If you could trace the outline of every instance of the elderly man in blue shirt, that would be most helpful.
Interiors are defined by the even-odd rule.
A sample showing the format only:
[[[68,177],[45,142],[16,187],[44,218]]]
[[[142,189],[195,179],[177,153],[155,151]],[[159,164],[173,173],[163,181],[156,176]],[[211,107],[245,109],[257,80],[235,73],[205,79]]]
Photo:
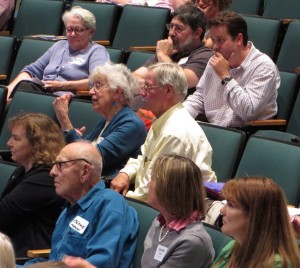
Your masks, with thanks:
[[[139,225],[136,212],[132,207],[128,206],[126,201],[121,195],[110,189],[106,189],[103,181],[101,181],[102,161],[100,153],[93,145],[86,141],[81,141],[66,145],[61,151],[57,157],[50,174],[54,179],[56,193],[68,200],[70,204],[64,210],[61,214],[57,222],[52,238],[52,243],[51,252],[48,261],[61,261],[65,255],[81,257],[97,267],[118,267],[122,268],[130,266],[135,251],[137,234]],[[36,258],[25,263],[25,266],[34,263],[47,261],[46,259]]]

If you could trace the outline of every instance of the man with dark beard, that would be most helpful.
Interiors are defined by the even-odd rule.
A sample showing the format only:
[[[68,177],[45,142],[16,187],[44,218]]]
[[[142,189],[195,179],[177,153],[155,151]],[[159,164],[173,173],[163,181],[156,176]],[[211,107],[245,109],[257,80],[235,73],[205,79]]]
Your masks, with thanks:
[[[205,47],[203,41],[204,33],[205,35],[206,21],[205,16],[203,12],[195,6],[187,4],[180,7],[173,13],[173,17],[170,24],[167,25],[169,32],[168,38],[157,42],[156,51],[156,55],[151,58],[141,67],[134,72],[134,74],[142,83],[147,71],[147,67],[152,64],[158,62],[174,62],[179,64],[183,69],[187,79],[189,91],[188,94],[192,93],[199,80],[203,73],[209,59],[213,55],[211,50]]]

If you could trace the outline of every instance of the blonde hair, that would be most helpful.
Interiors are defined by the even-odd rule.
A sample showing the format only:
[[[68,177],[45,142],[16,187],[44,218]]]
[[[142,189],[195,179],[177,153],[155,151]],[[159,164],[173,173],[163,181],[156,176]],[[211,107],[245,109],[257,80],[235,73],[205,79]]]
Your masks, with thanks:
[[[300,263],[299,250],[296,241],[295,234],[290,223],[287,207],[286,199],[281,189],[275,182],[265,177],[261,178],[251,177],[229,180],[224,186],[222,193],[223,197],[243,209],[249,218],[249,227],[246,231],[245,241],[241,244],[236,243],[232,249],[232,254],[229,263],[229,267],[242,267],[253,268],[260,267],[269,268],[274,267],[275,255],[279,254],[283,268],[292,267],[300,267]]]
[[[15,262],[15,256],[13,247],[10,239],[9,238],[9,237],[2,233],[0,233],[0,268],[14,268],[16,267]]]
[[[158,157],[153,166],[151,180],[154,180],[156,185],[156,196],[163,207],[179,219],[184,219],[189,217],[194,210],[199,211],[203,217],[205,210],[205,202],[204,200],[206,196],[203,184],[201,172],[198,166],[190,159],[177,155],[163,155],[165,156]]]

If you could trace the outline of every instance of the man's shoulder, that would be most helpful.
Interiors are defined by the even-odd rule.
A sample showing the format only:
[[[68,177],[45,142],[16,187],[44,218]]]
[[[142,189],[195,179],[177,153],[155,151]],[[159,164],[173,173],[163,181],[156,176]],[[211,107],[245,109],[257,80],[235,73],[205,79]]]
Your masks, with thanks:
[[[192,51],[191,50],[190,56],[201,55],[206,55],[210,57],[214,54],[213,53],[212,49],[209,48],[203,45],[199,46],[201,47],[198,47]]]

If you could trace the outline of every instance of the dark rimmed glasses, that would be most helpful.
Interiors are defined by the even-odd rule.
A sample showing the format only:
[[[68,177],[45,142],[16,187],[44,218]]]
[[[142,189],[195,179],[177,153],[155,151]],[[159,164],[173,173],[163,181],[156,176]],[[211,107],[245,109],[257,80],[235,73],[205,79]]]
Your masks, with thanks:
[[[87,29],[88,28],[73,27],[75,28],[71,27],[66,27],[66,32],[70,34],[72,34],[73,31],[75,34],[82,35]]]
[[[62,166],[67,163],[69,162],[82,161],[83,161],[91,165],[91,163],[87,160],[83,158],[80,158],[76,159],[61,161],[56,161],[52,162],[52,166],[54,166],[54,164],[59,171],[63,170],[62,169]]]

